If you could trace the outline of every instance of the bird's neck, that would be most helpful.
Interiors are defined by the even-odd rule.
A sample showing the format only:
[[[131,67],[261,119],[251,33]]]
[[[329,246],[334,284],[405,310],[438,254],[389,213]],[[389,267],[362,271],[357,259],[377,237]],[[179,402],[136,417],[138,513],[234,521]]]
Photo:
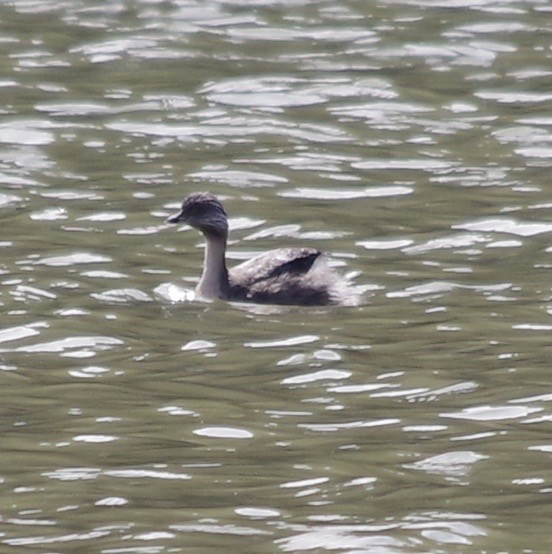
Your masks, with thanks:
[[[205,234],[206,244],[204,254],[204,262],[203,271],[199,282],[196,288],[196,293],[200,296],[207,299],[226,298],[228,293],[229,287],[228,272],[226,267],[225,256],[227,237],[226,235],[221,235]]]

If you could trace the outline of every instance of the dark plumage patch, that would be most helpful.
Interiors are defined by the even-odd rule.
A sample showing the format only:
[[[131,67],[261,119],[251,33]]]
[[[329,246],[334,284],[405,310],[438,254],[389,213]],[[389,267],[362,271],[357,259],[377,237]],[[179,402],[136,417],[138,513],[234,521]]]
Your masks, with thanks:
[[[316,260],[321,254],[319,250],[303,248],[304,249],[289,249],[290,260],[275,266],[266,274],[260,275],[252,281],[252,284],[268,279],[274,278],[286,273],[297,276],[308,272]]]

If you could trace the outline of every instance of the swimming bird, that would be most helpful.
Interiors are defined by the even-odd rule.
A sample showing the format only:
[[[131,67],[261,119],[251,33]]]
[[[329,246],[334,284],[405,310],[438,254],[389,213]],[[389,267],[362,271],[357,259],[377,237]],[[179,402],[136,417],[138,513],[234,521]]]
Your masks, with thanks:
[[[279,248],[257,256],[228,270],[226,264],[226,251],[229,228],[225,209],[219,200],[212,194],[205,192],[195,192],[186,197],[177,213],[169,217],[166,221],[174,224],[185,223],[197,229],[205,236],[205,246],[203,271],[195,292],[200,297],[207,299],[221,299],[231,301],[286,305],[357,305],[358,296],[345,278],[323,263],[322,254],[319,250],[307,247],[297,248]]]

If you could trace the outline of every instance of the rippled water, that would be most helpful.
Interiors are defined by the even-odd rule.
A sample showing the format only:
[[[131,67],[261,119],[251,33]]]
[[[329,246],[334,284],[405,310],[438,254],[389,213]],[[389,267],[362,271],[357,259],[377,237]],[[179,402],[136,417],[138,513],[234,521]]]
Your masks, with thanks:
[[[546,552],[552,543],[550,400],[552,230],[550,172],[552,154],[550,4],[544,1],[477,0],[317,1],[131,1],[127,2],[14,0],[0,2],[0,212],[3,231],[0,240],[0,376],[2,380],[1,545],[43,552],[157,553],[189,550],[393,552]],[[188,296],[202,267],[201,238],[193,231],[166,227],[164,217],[192,190],[209,190],[222,198],[231,217],[231,263],[276,246],[306,244],[334,253],[331,262],[366,288],[365,302],[358,308],[281,308],[190,302]]]

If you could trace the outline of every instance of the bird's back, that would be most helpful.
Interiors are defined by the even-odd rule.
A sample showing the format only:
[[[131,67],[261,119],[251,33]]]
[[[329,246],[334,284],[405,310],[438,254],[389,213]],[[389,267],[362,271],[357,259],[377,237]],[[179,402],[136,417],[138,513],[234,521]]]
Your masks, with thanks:
[[[321,251],[311,248],[281,248],[264,253],[249,260],[231,269],[229,273],[230,285],[230,299],[263,303],[284,304],[326,304],[331,302],[327,283],[315,278],[315,273],[311,271],[315,262],[321,255]]]
[[[242,285],[246,286],[287,273],[295,275],[301,275],[307,273],[311,268],[316,259],[321,255],[321,251],[311,248],[282,248],[272,250],[252,258],[232,268],[231,272],[234,276]]]

